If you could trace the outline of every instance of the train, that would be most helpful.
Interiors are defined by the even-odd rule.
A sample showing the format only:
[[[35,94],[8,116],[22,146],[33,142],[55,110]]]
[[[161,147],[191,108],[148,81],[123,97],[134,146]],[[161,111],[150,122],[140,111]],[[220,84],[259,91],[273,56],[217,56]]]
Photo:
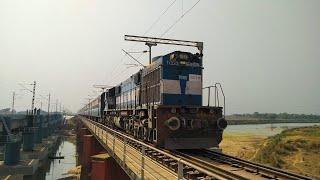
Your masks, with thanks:
[[[152,144],[157,147],[168,149],[195,149],[217,147],[222,139],[223,132],[227,125],[224,115],[224,107],[220,105],[207,106],[203,104],[203,55],[199,53],[195,53],[179,51],[175,51],[164,55],[154,57],[149,65],[145,66],[124,81],[113,87],[106,90],[85,106],[79,110],[78,114],[103,124],[111,128],[119,130],[129,134],[138,139]],[[215,98],[220,97],[215,94]]]

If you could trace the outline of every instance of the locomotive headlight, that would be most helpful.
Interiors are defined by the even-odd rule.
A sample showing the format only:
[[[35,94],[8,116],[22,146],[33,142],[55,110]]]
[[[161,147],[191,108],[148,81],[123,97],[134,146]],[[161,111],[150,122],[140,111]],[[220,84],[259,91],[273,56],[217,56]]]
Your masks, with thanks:
[[[165,121],[165,124],[170,130],[175,131],[179,129],[181,125],[180,120],[180,119],[176,117],[173,117],[169,118],[169,119]]]
[[[222,130],[224,130],[227,126],[227,121],[223,118],[219,118],[217,121],[217,127]]]
[[[173,61],[175,60],[175,54],[171,54],[170,56],[170,60]]]

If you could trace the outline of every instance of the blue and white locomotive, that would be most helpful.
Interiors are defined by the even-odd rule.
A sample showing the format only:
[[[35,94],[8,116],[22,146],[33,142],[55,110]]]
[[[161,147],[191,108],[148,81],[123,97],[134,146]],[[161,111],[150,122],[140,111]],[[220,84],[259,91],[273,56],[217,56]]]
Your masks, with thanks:
[[[217,106],[210,107],[202,105],[202,95],[203,87],[202,82],[203,76],[202,55],[188,52],[175,51],[166,55],[153,58],[151,64],[145,67],[118,85],[110,89],[103,93],[96,99],[80,110],[80,114],[100,121],[104,124],[110,127],[119,129],[131,134],[135,137],[152,143],[159,147],[170,149],[192,149],[216,147],[221,142],[223,131],[227,125],[226,121],[223,114],[223,107]]]

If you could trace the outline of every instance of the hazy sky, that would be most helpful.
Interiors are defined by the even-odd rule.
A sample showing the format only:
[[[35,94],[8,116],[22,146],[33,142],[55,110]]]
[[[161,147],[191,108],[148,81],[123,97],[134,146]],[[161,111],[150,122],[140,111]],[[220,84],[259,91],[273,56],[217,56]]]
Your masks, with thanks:
[[[0,109],[11,106],[12,91],[16,91],[19,95],[16,101],[17,110],[24,110],[30,107],[31,101],[31,93],[22,90],[18,83],[31,83],[33,79],[37,81],[37,92],[44,96],[50,92],[54,100],[58,98],[68,108],[74,111],[78,110],[87,100],[88,95],[94,94],[92,84],[102,84],[115,85],[139,69],[135,68],[128,68],[125,64],[134,63],[130,58],[124,58],[121,48],[134,51],[139,51],[147,49],[142,43],[126,42],[122,39],[125,34],[143,35],[150,26],[173,0],[33,0],[32,0],[0,0]],[[320,113],[320,0],[201,0],[199,4],[163,37],[170,38],[204,41],[204,86],[221,81],[227,98],[227,113],[266,112]],[[182,13],[193,5],[198,0],[177,0],[175,3],[153,28],[145,35],[152,36],[160,36]],[[195,48],[159,45],[153,48],[154,55],[160,55],[175,50],[189,50],[196,52]],[[140,60],[146,64],[148,55],[143,55]],[[40,106],[39,99],[36,106]],[[46,102],[42,99],[44,107]]]

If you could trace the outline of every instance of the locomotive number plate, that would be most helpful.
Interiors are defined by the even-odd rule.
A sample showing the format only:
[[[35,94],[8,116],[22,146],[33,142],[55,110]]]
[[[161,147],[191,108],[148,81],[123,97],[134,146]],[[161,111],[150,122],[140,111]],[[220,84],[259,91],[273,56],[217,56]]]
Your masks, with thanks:
[[[201,75],[191,74],[189,74],[189,81],[201,81]]]

